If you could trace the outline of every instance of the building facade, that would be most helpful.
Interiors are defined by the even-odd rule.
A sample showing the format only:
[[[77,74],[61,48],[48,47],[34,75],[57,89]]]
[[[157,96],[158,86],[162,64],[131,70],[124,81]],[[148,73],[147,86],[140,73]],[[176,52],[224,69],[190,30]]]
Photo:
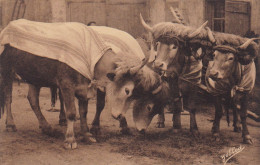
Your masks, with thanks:
[[[212,30],[242,35],[243,35],[248,31],[253,31],[258,34],[260,34],[260,0],[0,0],[0,25],[2,28],[6,26],[10,20],[16,19],[22,17],[30,20],[46,22],[80,22],[86,24],[91,21],[95,21],[99,25],[114,27],[128,32],[135,37],[140,36],[144,30],[139,21],[139,14],[141,13],[147,22],[152,25],[164,21],[173,21],[173,18],[169,8],[171,6],[177,9],[183,15],[185,22],[189,25],[197,27],[207,20],[210,21],[208,25]],[[25,6],[18,4],[24,1]]]

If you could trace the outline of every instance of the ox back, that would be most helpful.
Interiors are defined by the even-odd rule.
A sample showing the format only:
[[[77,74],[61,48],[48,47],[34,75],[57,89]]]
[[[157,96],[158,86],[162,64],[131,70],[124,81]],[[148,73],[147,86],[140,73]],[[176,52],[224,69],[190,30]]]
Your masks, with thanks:
[[[43,87],[57,87],[60,81],[64,81],[61,79],[67,78],[76,83],[79,81],[89,81],[76,71],[67,65],[59,61],[46,58],[33,55],[33,54],[14,48],[6,44],[4,51],[0,57],[1,59],[1,69],[3,74],[12,74],[17,73],[21,78],[27,82],[36,86]]]

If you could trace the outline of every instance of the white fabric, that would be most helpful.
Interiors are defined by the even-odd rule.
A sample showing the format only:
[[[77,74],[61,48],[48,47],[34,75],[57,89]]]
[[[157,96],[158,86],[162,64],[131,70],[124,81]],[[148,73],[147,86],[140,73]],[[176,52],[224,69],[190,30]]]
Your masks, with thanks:
[[[136,40],[132,36],[125,32],[120,30],[108,27],[102,26],[90,26],[93,30],[99,33],[104,40],[107,45],[111,47],[113,51],[117,54],[119,54],[120,51],[124,53],[128,53],[132,56],[136,56],[141,60],[146,57],[145,56],[142,50],[142,49]]]
[[[98,34],[83,24],[77,23],[49,23],[35,22],[22,19],[10,22],[8,26],[2,31],[0,35],[1,45],[9,44],[16,48],[42,57],[46,57],[52,59],[65,63],[80,73],[88,79],[92,79],[94,74],[94,68],[96,63],[109,48]]]
[[[119,53],[121,51],[124,53],[129,53],[142,59],[145,58],[141,48],[134,38],[127,33],[119,30],[107,27],[92,26],[91,28],[83,24],[74,22],[66,23],[48,23],[36,22],[22,19],[10,22],[8,26],[0,33],[1,48],[0,53],[2,53],[5,44],[9,44],[18,49],[31,53],[35,55],[52,59],[65,63],[80,73],[85,77],[92,80],[94,75],[94,66],[106,51],[111,48],[115,53]]]

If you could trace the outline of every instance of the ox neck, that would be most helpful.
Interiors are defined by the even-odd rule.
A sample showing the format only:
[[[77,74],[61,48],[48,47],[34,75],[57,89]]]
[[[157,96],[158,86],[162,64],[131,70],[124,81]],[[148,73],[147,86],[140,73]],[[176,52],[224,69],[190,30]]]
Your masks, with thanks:
[[[118,60],[117,56],[112,50],[108,50],[101,58],[97,63],[94,70],[94,79],[97,80],[107,82],[109,81],[107,77],[107,74],[110,73],[114,73],[116,66],[116,64],[115,64]]]
[[[177,74],[177,76],[181,75],[181,74],[183,71],[183,69],[185,65],[185,57],[184,53],[186,53],[185,50],[179,49],[175,57],[172,61],[173,62],[169,63],[167,71],[170,76],[170,77],[175,75],[172,74]]]
[[[231,75],[229,80],[231,84],[232,85],[234,86],[239,84],[241,81],[242,72],[241,69],[239,62],[236,61],[232,69],[232,77]]]

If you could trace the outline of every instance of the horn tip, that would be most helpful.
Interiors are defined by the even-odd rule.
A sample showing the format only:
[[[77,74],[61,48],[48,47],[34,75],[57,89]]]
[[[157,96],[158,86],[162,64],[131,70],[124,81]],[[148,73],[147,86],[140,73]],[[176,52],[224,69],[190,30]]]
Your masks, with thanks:
[[[202,25],[205,26],[208,24],[208,20]]]

